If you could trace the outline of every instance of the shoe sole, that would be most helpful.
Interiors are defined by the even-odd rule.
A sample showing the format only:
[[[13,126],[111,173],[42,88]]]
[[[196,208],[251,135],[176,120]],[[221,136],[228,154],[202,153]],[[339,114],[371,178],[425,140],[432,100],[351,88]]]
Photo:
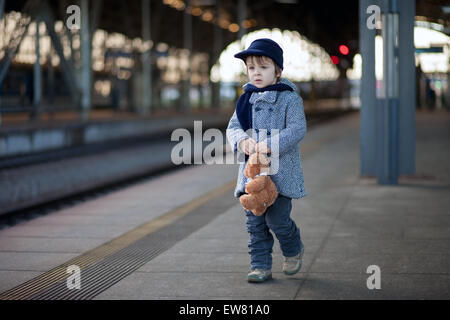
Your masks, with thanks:
[[[263,278],[255,278],[249,277],[247,278],[248,282],[257,283],[259,283],[272,279],[272,274],[268,275],[267,277]]]
[[[284,271],[282,272],[286,275],[294,275],[299,272],[302,266],[302,261],[304,250],[304,248],[302,248],[300,262],[299,266],[296,270],[292,271]]]
[[[286,275],[294,275],[299,272],[302,266],[301,263],[297,270],[292,271],[288,272],[290,271],[284,271],[282,272]]]

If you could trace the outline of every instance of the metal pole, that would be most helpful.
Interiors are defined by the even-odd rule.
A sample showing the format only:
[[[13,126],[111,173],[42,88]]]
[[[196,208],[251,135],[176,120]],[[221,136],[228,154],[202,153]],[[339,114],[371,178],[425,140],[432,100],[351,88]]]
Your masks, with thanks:
[[[33,109],[30,114],[30,120],[36,120],[39,116],[39,112],[40,112],[39,108],[41,100],[42,94],[42,75],[40,61],[40,48],[39,41],[40,37],[39,32],[39,28],[40,20],[37,16],[35,22],[36,26],[35,45],[35,50],[36,60],[34,64],[33,73]]]
[[[60,62],[60,67],[63,76],[66,82],[74,101],[79,105],[80,91],[80,86],[75,75],[74,67],[70,62],[65,59],[64,53],[63,46],[58,35],[55,30],[55,20],[52,12],[50,8],[44,3],[42,9],[40,18],[45,22],[48,35],[50,36],[53,47],[58,55]]]
[[[183,22],[183,40],[184,48],[188,50],[188,66],[186,72],[185,79],[183,79],[183,85],[182,104],[181,108],[184,110],[190,110],[190,100],[191,78],[191,70],[190,65],[193,46],[192,33],[192,16],[189,11],[190,9],[190,0],[186,0],[185,3],[186,7],[185,8]]]
[[[51,57],[52,57],[55,51],[53,47],[52,43],[50,43],[50,48],[49,52],[47,56],[47,69],[48,67],[47,74],[47,88],[48,102],[52,107],[55,101],[55,82],[54,69],[53,65],[51,61]],[[51,113],[53,116],[53,111]]]
[[[238,18],[239,28],[238,35],[238,39],[242,39],[242,37],[246,34],[246,30],[243,25],[244,20],[247,18],[247,1],[245,0],[239,0],[238,3]]]
[[[211,68],[216,62],[220,69],[220,63],[219,59],[222,46],[223,38],[222,36],[223,32],[222,28],[216,23],[214,25],[213,50],[211,59],[210,64]],[[220,80],[216,83],[210,80],[211,96],[211,107],[212,109],[216,108],[220,108],[220,88],[221,84]],[[216,0],[215,15],[217,22],[220,18],[221,0]]]
[[[360,118],[360,171],[362,176],[376,176],[376,133],[375,118],[377,105],[376,94],[375,61],[375,43],[376,29],[367,27],[367,22],[371,15],[367,13],[368,7],[374,4],[377,5],[376,1],[368,0],[359,0],[359,35],[360,50],[362,57],[362,72],[360,98],[361,103]]]
[[[92,2],[92,6],[90,11],[89,22],[89,31],[90,29],[89,36],[90,36],[89,40],[90,50],[91,54],[89,55],[90,63],[89,62],[90,67],[89,76],[90,82],[92,87],[95,80],[94,69],[93,71],[92,62],[92,45],[96,30],[98,29],[98,22],[100,18],[102,8],[103,4],[103,0],[96,0]]]
[[[0,0],[0,23],[2,23],[1,19],[2,20],[3,19],[4,9],[5,0]],[[2,115],[0,111],[0,125],[2,121]],[[1,105],[2,99],[0,95],[0,97],[0,108],[1,110]],[[1,86],[1,81],[0,84]],[[1,88],[0,90],[1,92]]]
[[[141,56],[143,68],[142,73],[142,93],[143,95],[141,113],[146,116],[150,111],[151,107],[152,94],[151,71],[151,49],[149,48],[142,52]],[[151,34],[150,30],[151,26],[150,21],[150,0],[141,0],[142,10],[142,36],[144,43],[149,43],[151,39]]]
[[[81,89],[82,93],[81,102],[81,119],[85,120],[88,118],[91,107],[91,91],[90,93],[91,85],[90,71],[91,65],[91,49],[90,40],[89,15],[89,0],[81,0],[81,54],[82,58],[81,71]]]
[[[30,18],[28,22],[24,22],[25,26],[23,28],[22,33],[19,38],[19,39],[14,46],[14,48],[10,49],[7,48],[4,53],[6,56],[2,59],[5,60],[1,66],[0,67],[0,85],[1,85],[6,76],[8,70],[11,63],[19,49],[22,42],[27,33],[29,25],[30,25],[31,20]],[[21,22],[19,25],[22,24]]]
[[[399,147],[398,151],[399,155],[399,174],[404,174],[413,175],[415,172],[415,119],[416,109],[415,90],[419,90],[415,86],[415,72],[414,35],[415,5],[415,1],[403,0],[399,0],[400,21],[399,22],[399,39],[398,60],[400,81],[399,88]]]
[[[4,11],[5,0],[0,0],[0,21],[3,17]]]
[[[40,19],[37,18],[35,22],[36,23],[36,27],[35,46],[36,60],[34,66],[33,80],[34,84],[34,89],[33,106],[35,107],[35,111],[34,111],[37,115],[38,111],[39,105],[41,101],[42,91],[42,76],[40,60],[40,45],[39,43],[40,39],[39,30]]]
[[[381,131],[382,137],[382,146],[380,149],[380,159],[378,177],[378,183],[383,184],[396,185],[398,182],[398,119],[399,97],[399,81],[398,58],[398,52],[399,36],[398,31],[399,21],[398,4],[397,0],[388,0],[388,7],[383,16],[383,83],[384,97],[382,121],[383,121],[383,127]]]

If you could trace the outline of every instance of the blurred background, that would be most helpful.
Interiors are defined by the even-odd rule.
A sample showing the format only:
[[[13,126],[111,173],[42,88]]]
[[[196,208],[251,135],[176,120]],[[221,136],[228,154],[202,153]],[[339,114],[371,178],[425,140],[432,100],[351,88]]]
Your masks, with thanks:
[[[339,1],[263,0],[259,1],[233,0],[95,0],[0,0],[0,169],[12,168],[99,151],[118,149],[131,143],[154,141],[158,135],[166,137],[174,129],[180,127],[192,130],[193,120],[203,120],[204,129],[211,127],[224,129],[246,81],[244,64],[232,56],[257,38],[268,37],[278,42],[284,50],[285,67],[283,75],[295,83],[303,100],[309,126],[318,120],[361,109],[363,62],[361,50],[369,45],[374,47],[366,62],[374,70],[376,97],[383,97],[383,37],[380,16],[375,20],[376,28],[369,36],[365,34],[368,4],[361,0]],[[407,48],[409,73],[401,72],[400,83],[411,84],[408,94],[415,101],[408,108],[427,110],[450,110],[449,71],[450,43],[449,6],[447,1],[418,0],[408,2],[412,11],[409,30],[402,39],[413,37]],[[374,169],[366,171],[363,158],[362,175],[374,174]],[[383,11],[388,1],[376,1]],[[366,110],[373,108],[366,102]],[[367,101],[376,101],[374,96]]]
[[[147,1],[143,0],[75,1],[1,0],[0,45],[0,90],[2,123],[6,123],[51,117],[63,110],[65,115],[78,114],[84,120],[94,116],[113,117],[118,114],[143,115],[160,112],[232,108],[246,77],[243,63],[233,57],[234,53],[246,47],[257,37],[270,37],[280,43],[284,50],[286,65],[284,75],[296,83],[308,109],[320,104],[331,107],[360,108],[359,96],[361,72],[361,56],[359,52],[358,1],[347,1],[345,6],[335,1],[316,2],[302,1],[277,1],[173,0]],[[449,56],[448,13],[443,1],[417,0],[414,39],[417,74],[417,108],[445,108],[448,104],[448,66]],[[382,60],[378,59],[376,69],[378,81],[382,76]],[[377,36],[376,51],[382,50],[381,36]],[[79,11],[68,10],[70,5],[78,5]],[[79,14],[84,12],[88,15],[85,20]],[[88,26],[79,28],[84,22]]]
[[[446,0],[0,0],[0,299],[184,298],[257,299],[379,299],[448,299],[450,295],[450,197],[450,87],[450,2]],[[275,245],[274,281],[266,286],[247,286],[244,275],[248,267],[247,239],[240,202],[233,195],[237,173],[237,162],[223,164],[223,151],[235,161],[224,133],[246,80],[244,63],[233,56],[261,36],[277,41],[284,50],[284,76],[295,83],[303,100],[308,130],[300,145],[307,197],[293,203],[292,217],[300,227],[306,250],[303,270],[293,280],[281,275],[281,253]],[[82,268],[83,290],[66,290],[67,265]],[[175,166],[172,155],[179,142],[174,130],[185,135],[183,157],[195,161]],[[382,269],[382,290],[371,290],[367,282],[369,266]],[[219,163],[207,163],[202,150],[218,155]],[[223,132],[212,139],[212,127]]]

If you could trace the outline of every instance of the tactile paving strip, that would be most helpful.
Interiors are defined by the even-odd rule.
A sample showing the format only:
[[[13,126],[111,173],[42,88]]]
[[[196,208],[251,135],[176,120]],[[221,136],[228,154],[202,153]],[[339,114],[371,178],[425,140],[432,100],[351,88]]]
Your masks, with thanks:
[[[39,300],[78,300],[91,299],[135,271],[148,262],[209,222],[232,206],[237,204],[237,200],[233,196],[235,180],[225,185],[212,191],[137,228],[103,245],[65,263],[60,266],[5,292],[0,295],[0,300],[20,300],[24,299]],[[71,275],[67,273],[67,266],[76,265],[81,269],[80,276],[81,289],[68,289],[67,280]]]

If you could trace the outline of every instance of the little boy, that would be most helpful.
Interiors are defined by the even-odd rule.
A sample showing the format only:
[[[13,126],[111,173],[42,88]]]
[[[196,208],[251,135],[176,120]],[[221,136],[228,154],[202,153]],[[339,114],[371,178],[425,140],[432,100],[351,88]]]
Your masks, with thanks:
[[[306,122],[301,97],[295,92],[296,86],[286,79],[281,78],[283,67],[283,51],[277,43],[269,39],[264,38],[253,41],[249,48],[235,55],[246,64],[247,72],[250,82],[244,85],[244,93],[237,102],[236,110],[229,122],[227,130],[227,138],[232,147],[234,152],[245,152],[246,158],[254,152],[260,152],[271,155],[271,150],[278,150],[278,171],[270,176],[278,189],[279,195],[274,204],[270,206],[262,216],[255,216],[252,212],[244,210],[246,217],[246,227],[250,237],[248,244],[251,259],[250,270],[246,279],[250,282],[262,282],[271,278],[273,237],[269,230],[273,231],[278,238],[283,256],[283,272],[287,275],[297,274],[301,267],[304,247],[300,237],[300,232],[294,221],[290,217],[292,206],[291,200],[306,196],[304,185],[299,143],[306,134]],[[233,195],[238,198],[245,193],[245,186],[248,181],[243,172],[246,163],[240,163],[237,184]],[[258,135],[260,131],[265,131],[266,135]]]

